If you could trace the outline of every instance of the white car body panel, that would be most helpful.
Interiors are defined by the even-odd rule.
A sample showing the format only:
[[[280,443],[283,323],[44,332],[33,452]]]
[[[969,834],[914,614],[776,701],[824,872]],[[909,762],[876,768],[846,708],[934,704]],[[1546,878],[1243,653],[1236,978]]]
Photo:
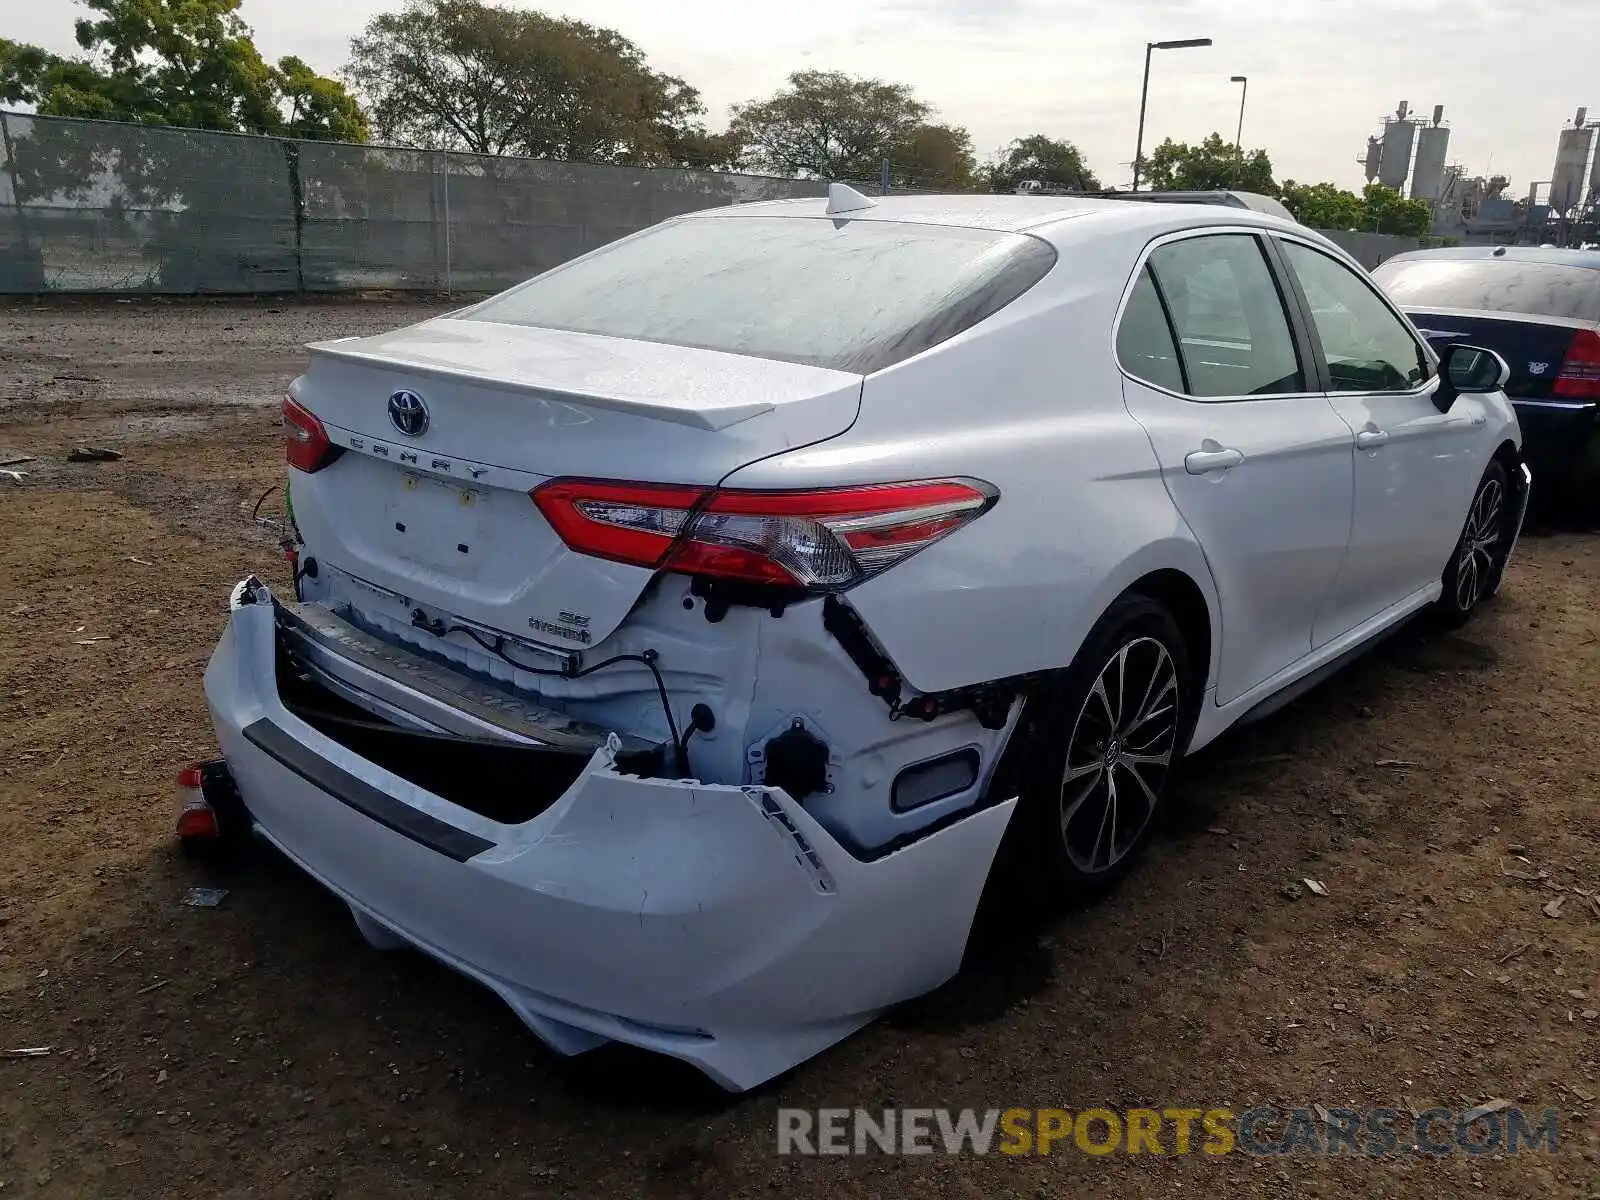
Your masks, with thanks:
[[[1193,402],[1128,378],[1123,389],[1129,410],[1148,432],[1173,500],[1206,553],[1224,617],[1216,684],[1218,703],[1227,703],[1312,651],[1312,620],[1332,588],[1348,542],[1351,517],[1353,436],[1321,396],[1264,398],[1239,402]],[[1192,475],[1184,463],[1188,453],[1211,446],[1241,451],[1240,465]],[[1320,498],[1310,509],[1300,501],[1309,488]]]
[[[837,435],[856,419],[861,391],[860,375],[709,351],[442,317],[386,335],[314,345],[310,367],[291,387],[292,398],[316,412],[349,461],[337,472],[304,475],[294,483],[302,535],[332,563],[357,564],[359,577],[429,606],[566,651],[587,645],[548,631],[580,628],[560,615],[576,611],[591,642],[605,639],[625,617],[654,573],[640,568],[571,554],[535,509],[528,492],[553,477],[592,475],[666,483],[713,482],[747,461]],[[435,416],[420,437],[404,438],[390,425],[383,402],[394,391],[424,386]]]
[[[1437,583],[1404,599],[1290,665],[1229,703],[1217,703],[1213,692],[1202,707],[1191,742],[1191,750],[1202,747],[1247,716],[1264,714],[1279,707],[1297,694],[1296,686],[1345,661],[1426,609],[1440,595],[1441,585]]]
[[[1349,544],[1335,586],[1317,621],[1318,646],[1356,626],[1374,612],[1438,581],[1459,533],[1461,520],[1485,463],[1498,443],[1490,441],[1489,404],[1479,397],[1459,397],[1449,413],[1440,413],[1433,401],[1437,378],[1427,387],[1409,395],[1333,394],[1328,399],[1357,440],[1382,431],[1382,444],[1354,447],[1354,511]]]
[[[290,711],[279,692],[272,601],[237,604],[205,677],[222,749],[257,832],[345,900],[374,945],[411,944],[495,989],[543,1039],[565,1054],[617,1039],[685,1059],[732,1089],[754,1086],[953,975],[1015,800],[997,770],[1026,703],[1018,687],[999,717],[962,706],[928,721],[907,717],[870,688],[867,669],[826,625],[831,603],[853,615],[911,694],[1006,686],[1067,667],[1100,617],[1129,589],[1179,588],[1193,600],[1189,636],[1206,641],[1191,750],[1292,693],[1433,601],[1474,489],[1492,455],[1521,441],[1504,396],[1463,397],[1442,417],[1429,396],[1302,396],[1200,403],[1125,375],[1114,347],[1118,318],[1148,248],[1177,234],[1214,229],[1306,240],[1358,271],[1351,258],[1289,221],[1235,209],[1040,196],[887,198],[847,218],[1025,232],[1055,248],[1057,266],[1001,310],[928,349],[864,374],[671,345],[497,324],[468,311],[374,338],[319,343],[291,396],[320,419],[340,458],[290,481],[303,562],[296,599],[340,612],[385,644],[600,729],[664,745],[671,738],[660,692],[682,725],[696,706],[716,717],[687,744],[688,770],[623,776],[604,745],[555,804],[519,821],[494,821],[358,754]],[[527,495],[544,482],[573,477],[770,492],[955,479],[982,482],[999,496],[970,523],[834,596],[713,607],[699,580],[573,551]],[[483,845],[455,859],[356,808],[313,779],[327,773]],[[355,666],[346,700],[401,729],[496,731],[388,683],[364,700]],[[798,800],[764,780],[766,746],[797,727],[826,744],[826,786]],[[890,800],[902,771],[959,754],[982,764],[967,783],[903,812]],[[795,200],[702,213],[737,238],[743,216],[821,218],[823,200]],[[384,402],[396,391],[425,393],[432,424],[412,438],[391,427]],[[1242,452],[1237,465],[1191,474],[1184,460],[1211,442]],[[263,721],[303,760],[297,769],[259,742]],[[581,677],[548,673],[561,658],[616,666]],[[1391,434],[1380,447],[1356,446],[1369,422]]]

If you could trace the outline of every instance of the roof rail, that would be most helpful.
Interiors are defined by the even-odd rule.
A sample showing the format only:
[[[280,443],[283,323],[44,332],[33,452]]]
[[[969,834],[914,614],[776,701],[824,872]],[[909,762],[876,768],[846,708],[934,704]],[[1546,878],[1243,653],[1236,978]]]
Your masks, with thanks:
[[[1276,198],[1257,193],[1228,189],[1207,190],[1128,192],[1110,190],[1081,193],[1091,197],[1167,203],[1211,204],[1254,210],[1294,220],[1293,214]]]

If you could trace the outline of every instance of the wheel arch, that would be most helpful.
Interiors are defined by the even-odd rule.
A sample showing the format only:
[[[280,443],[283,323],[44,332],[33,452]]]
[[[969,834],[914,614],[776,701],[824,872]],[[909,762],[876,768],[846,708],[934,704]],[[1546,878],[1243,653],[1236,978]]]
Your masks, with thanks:
[[[1079,634],[1070,654],[1055,670],[1065,672],[1080,650],[1085,639],[1119,600],[1128,595],[1142,595],[1167,609],[1177,622],[1193,665],[1203,670],[1193,715],[1184,734],[1186,743],[1191,736],[1216,674],[1222,640],[1221,609],[1210,570],[1197,543],[1179,538],[1146,548],[1109,576],[1104,587],[1078,617]],[[1026,716],[1006,739],[989,786],[994,795],[1014,791],[1024,770]]]
[[[1166,607],[1178,624],[1197,675],[1197,691],[1204,696],[1216,678],[1223,646],[1222,610],[1213,575],[1200,545],[1187,537],[1173,537],[1147,547],[1124,562],[1119,569],[1111,573],[1083,627],[1084,637],[1117,600],[1128,594],[1142,594]]]
[[[1512,439],[1508,437],[1501,441],[1491,456],[1492,461],[1499,462],[1505,469],[1511,485],[1519,494],[1526,485],[1521,469],[1525,460],[1520,450]]]
[[[1214,666],[1213,647],[1213,612],[1205,592],[1196,581],[1183,571],[1175,568],[1162,568],[1144,575],[1127,588],[1122,594],[1142,594],[1162,605],[1174,618],[1182,635],[1193,666],[1198,674],[1199,692],[1203,694],[1208,689]]]

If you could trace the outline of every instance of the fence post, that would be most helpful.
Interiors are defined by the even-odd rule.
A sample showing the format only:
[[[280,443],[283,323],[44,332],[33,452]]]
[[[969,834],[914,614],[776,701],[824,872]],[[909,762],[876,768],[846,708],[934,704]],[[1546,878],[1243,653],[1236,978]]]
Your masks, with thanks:
[[[434,280],[436,287],[443,276],[441,253],[440,189],[437,182],[440,175],[440,163],[441,151],[429,149],[426,153],[426,160],[429,166],[430,185],[429,198],[429,217],[430,241],[434,270]]]
[[[892,173],[892,166],[890,157],[884,157],[881,164],[880,187],[882,194],[887,194],[891,191]]]
[[[23,222],[22,203],[19,190],[14,148],[11,138],[5,112],[0,110],[0,144],[5,154],[7,171],[11,178],[13,202],[17,212],[19,225]]]
[[[442,150],[440,157],[443,168],[444,249],[445,253],[445,291],[447,297],[453,297],[453,277],[449,183],[450,174],[449,153]]]

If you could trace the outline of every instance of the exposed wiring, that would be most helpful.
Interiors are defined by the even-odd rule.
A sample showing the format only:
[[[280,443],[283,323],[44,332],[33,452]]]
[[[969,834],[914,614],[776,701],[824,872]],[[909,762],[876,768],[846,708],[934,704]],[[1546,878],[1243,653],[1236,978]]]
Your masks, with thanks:
[[[688,755],[688,744],[691,737],[698,732],[710,732],[715,726],[716,722],[714,712],[705,703],[697,703],[691,708],[689,721],[678,744],[679,761],[686,778],[690,773]]]
[[[680,736],[662,673],[657,664],[658,654],[652,649],[641,653],[615,655],[600,662],[574,671],[532,667],[517,661],[506,652],[504,637],[497,636],[491,642],[473,629],[459,624],[452,624],[444,628],[444,633],[463,632],[482,648],[506,662],[515,669],[536,676],[570,679],[580,679],[611,666],[625,662],[638,662],[646,666],[652,675],[668,728],[677,770],[681,776],[688,776],[686,739]],[[414,616],[412,623],[437,633],[435,626],[418,621]]]
[[[692,723],[683,730],[682,736],[677,745],[677,756],[681,771],[685,777],[689,776],[688,744],[693,735],[698,731],[699,727]]]
[[[268,497],[275,491],[279,490],[280,485],[275,484],[270,487],[259,497],[252,510],[251,517],[252,523],[256,520],[261,506]]]

